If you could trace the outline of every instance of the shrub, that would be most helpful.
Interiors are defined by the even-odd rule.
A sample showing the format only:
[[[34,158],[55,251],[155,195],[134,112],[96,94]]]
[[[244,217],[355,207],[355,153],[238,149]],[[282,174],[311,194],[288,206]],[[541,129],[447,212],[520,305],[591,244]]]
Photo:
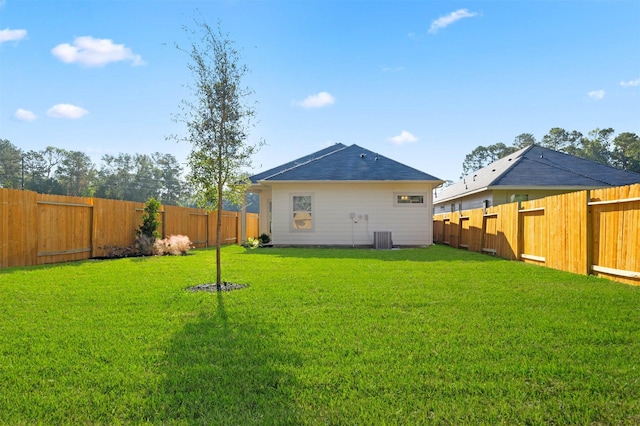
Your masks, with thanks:
[[[263,247],[269,243],[271,241],[269,236],[267,234],[263,233],[258,238],[248,237],[247,240],[242,243],[242,246],[247,248],[254,249],[259,247]]]
[[[156,240],[160,237],[158,230],[161,223],[158,219],[161,203],[152,197],[146,202],[142,219],[142,224],[136,231],[136,248],[143,254],[151,254]]]
[[[243,242],[242,246],[247,248],[254,249],[259,247],[262,245],[260,239],[251,237],[247,237],[249,238],[244,242]]]
[[[140,254],[145,255],[153,254],[154,245],[157,240],[154,238],[144,234],[139,234],[136,239],[135,246],[135,251]]]
[[[265,234],[267,233],[263,233],[258,237],[261,246],[268,244],[271,241],[269,235]]]
[[[122,258],[136,256],[140,255],[139,249],[133,246],[128,246],[124,247],[115,245],[107,245],[99,247],[104,249],[106,253],[104,257],[109,258]]]
[[[157,239],[153,245],[153,253],[157,255],[186,255],[193,246],[191,241],[187,236],[179,235],[172,235],[164,239]]]

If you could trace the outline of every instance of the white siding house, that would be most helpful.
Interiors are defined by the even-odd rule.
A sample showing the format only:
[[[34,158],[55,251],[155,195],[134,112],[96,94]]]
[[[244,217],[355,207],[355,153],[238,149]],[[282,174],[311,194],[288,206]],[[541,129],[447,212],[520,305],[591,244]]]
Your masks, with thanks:
[[[270,235],[274,245],[311,245],[372,246],[374,242],[374,233],[378,231],[390,231],[394,246],[424,246],[432,244],[432,190],[441,180],[354,145],[348,147],[339,144],[327,149],[252,177],[253,185],[251,191],[260,194],[260,230]]]

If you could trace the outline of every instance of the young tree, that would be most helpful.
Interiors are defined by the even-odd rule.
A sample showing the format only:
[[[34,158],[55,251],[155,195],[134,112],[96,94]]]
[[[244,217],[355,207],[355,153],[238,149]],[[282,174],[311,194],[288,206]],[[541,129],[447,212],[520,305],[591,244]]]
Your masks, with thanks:
[[[194,80],[188,87],[192,93],[192,99],[183,100],[181,104],[182,113],[175,117],[175,121],[186,125],[186,136],[169,136],[169,138],[190,143],[192,148],[188,160],[189,171],[188,179],[195,190],[199,205],[209,210],[215,210],[217,214],[216,235],[216,287],[221,290],[221,263],[220,259],[222,220],[221,210],[224,199],[240,203],[249,184],[248,177],[244,170],[251,166],[251,157],[263,143],[251,144],[247,142],[249,128],[253,125],[255,110],[248,104],[248,98],[253,92],[240,84],[248,69],[240,63],[240,56],[227,34],[223,34],[220,27],[215,32],[207,23],[195,21],[196,30],[185,28],[192,45],[187,49],[175,46],[188,55],[190,61],[188,65]]]
[[[137,242],[138,247],[142,253],[146,255],[151,253],[155,241],[161,237],[160,233],[158,230],[161,224],[159,218],[161,203],[154,198],[150,198],[145,202],[144,213],[142,216],[142,225],[136,230]]]

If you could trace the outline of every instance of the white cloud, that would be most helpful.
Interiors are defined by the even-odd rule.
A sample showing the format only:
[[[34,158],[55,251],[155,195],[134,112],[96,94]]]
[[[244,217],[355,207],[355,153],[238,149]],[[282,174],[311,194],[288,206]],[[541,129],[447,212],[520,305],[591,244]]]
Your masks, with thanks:
[[[15,113],[14,116],[17,120],[24,121],[32,121],[36,120],[37,117],[33,112],[19,108]]]
[[[419,139],[409,132],[405,130],[403,130],[399,135],[389,138],[389,141],[397,145],[402,145],[406,143],[410,143],[415,142]]]
[[[621,86],[626,87],[631,87],[640,86],[640,78],[639,78],[635,80],[625,81],[621,81],[620,84]]]
[[[0,43],[11,41],[19,41],[27,36],[27,31],[23,29],[18,29],[14,30],[10,29],[4,29],[0,31]]]
[[[403,71],[404,68],[400,66],[401,67],[386,67],[382,68],[382,72],[398,72]]]
[[[603,90],[594,90],[596,91],[592,91],[588,92],[588,96],[592,99],[596,100],[600,100],[604,98],[605,94],[605,91]]]
[[[469,12],[468,9],[459,9],[445,16],[439,18],[433,21],[430,26],[429,33],[433,34],[437,33],[441,29],[445,28],[448,26],[461,19],[465,18],[469,18],[474,17],[479,15],[475,12]]]
[[[131,49],[122,44],[115,44],[109,39],[99,39],[88,36],[82,36],[75,39],[72,45],[65,43],[57,45],[51,50],[52,54],[65,63],[77,63],[91,67],[98,67],[103,66],[111,62],[126,61],[131,61],[134,66],[144,65],[145,64],[140,55],[133,53]]]
[[[335,98],[327,92],[320,92],[317,94],[308,96],[305,100],[297,103],[299,105],[305,108],[319,108],[327,106],[332,104],[335,102]]]
[[[88,111],[80,107],[70,104],[58,104],[55,105],[47,111],[47,115],[54,118],[78,119],[89,113]]]

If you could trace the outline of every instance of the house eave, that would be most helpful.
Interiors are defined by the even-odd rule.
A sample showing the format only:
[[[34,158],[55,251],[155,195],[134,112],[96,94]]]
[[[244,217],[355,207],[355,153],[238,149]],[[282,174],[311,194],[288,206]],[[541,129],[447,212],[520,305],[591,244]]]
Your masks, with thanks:
[[[448,201],[452,200],[456,200],[460,198],[472,195],[493,189],[493,187],[489,186],[485,187],[484,187],[462,193],[447,197],[448,198],[438,198],[434,197],[434,205],[447,202]]]
[[[610,185],[603,184],[601,185],[594,185],[590,186],[578,185],[553,185],[539,186],[531,185],[527,186],[515,185],[501,185],[487,187],[490,189],[495,190],[558,190],[562,191],[569,190],[583,190],[600,188],[609,187]]]
[[[386,184],[390,183],[401,184],[403,183],[439,185],[445,182],[442,180],[261,180],[251,186],[271,186],[275,184],[351,184],[355,183],[378,184]]]

